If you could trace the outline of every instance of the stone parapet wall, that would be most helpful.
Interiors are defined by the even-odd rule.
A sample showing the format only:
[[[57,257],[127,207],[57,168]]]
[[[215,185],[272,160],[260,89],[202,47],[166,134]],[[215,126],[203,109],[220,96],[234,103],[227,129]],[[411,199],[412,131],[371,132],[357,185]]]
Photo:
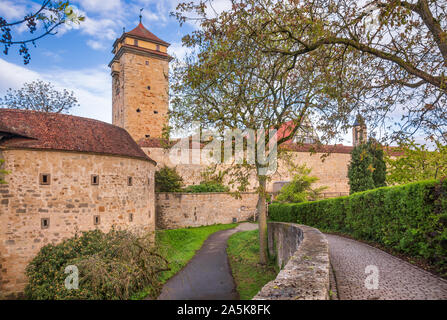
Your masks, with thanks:
[[[275,174],[272,175],[267,184],[267,192],[274,192],[274,183],[280,181],[291,181],[293,177],[290,171],[290,167],[289,162],[299,165],[305,165],[312,170],[310,175],[318,177],[319,181],[314,184],[314,187],[328,186],[324,192],[330,197],[349,194],[349,187],[347,174],[350,157],[350,153],[332,153],[325,157],[326,154],[320,153],[311,154],[310,152],[286,152],[278,161],[278,168]],[[207,161],[207,159],[201,160],[201,164],[176,164],[171,162],[169,149],[159,148],[142,147],[143,150],[149,157],[157,162],[157,168],[161,168],[165,165],[169,167],[175,167],[184,180],[185,185],[191,185],[198,184],[203,180],[202,173],[211,165]],[[249,177],[249,182],[248,191],[254,191],[257,187],[257,180],[254,170]],[[228,169],[229,165],[220,164],[215,168],[216,172]],[[228,175],[224,177],[224,184],[231,185],[229,182],[233,177]]]
[[[225,224],[232,223],[234,218],[238,221],[246,221],[253,218],[256,213],[256,209],[258,193],[241,193],[241,198],[237,199],[230,193],[156,193],[156,223],[157,229],[170,229],[201,226],[217,224]]]
[[[268,222],[268,237],[269,251],[271,255],[275,255],[279,266],[284,266],[275,279],[264,286],[258,294],[252,299],[257,300],[325,300],[329,299],[329,277],[330,267],[328,247],[328,243],[325,236],[317,229],[301,225],[287,223],[273,222]]]
[[[97,229],[107,232],[113,227],[138,232],[153,232],[155,228],[154,167],[151,162],[138,159],[122,157],[70,152],[27,150],[3,150],[0,155],[5,160],[5,167],[10,173],[5,177],[7,184],[0,186],[0,297],[13,297],[22,292],[26,284],[25,267],[44,245],[55,244],[80,232]],[[40,174],[49,174],[49,184],[43,186],[40,181]],[[99,178],[98,184],[92,185],[92,174]],[[42,219],[47,219],[49,226],[42,226]],[[99,217],[97,224],[94,217]],[[127,180],[132,177],[131,183]]]

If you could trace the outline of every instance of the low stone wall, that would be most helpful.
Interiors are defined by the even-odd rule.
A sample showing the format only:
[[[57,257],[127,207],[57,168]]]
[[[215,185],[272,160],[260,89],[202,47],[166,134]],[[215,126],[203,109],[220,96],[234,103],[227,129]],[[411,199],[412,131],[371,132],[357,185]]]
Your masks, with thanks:
[[[269,250],[270,254],[277,256],[278,265],[281,267],[285,265],[276,278],[263,287],[259,293],[252,299],[256,300],[325,300],[329,299],[329,276],[330,266],[328,248],[328,243],[324,235],[317,229],[301,225],[287,223],[273,222],[268,222],[268,234]]]
[[[238,221],[246,221],[253,218],[256,212],[256,208],[258,196],[258,193],[242,193],[241,198],[237,199],[229,193],[156,193],[156,225],[157,229],[170,229],[202,226],[216,224],[225,224],[232,223],[234,218]]]

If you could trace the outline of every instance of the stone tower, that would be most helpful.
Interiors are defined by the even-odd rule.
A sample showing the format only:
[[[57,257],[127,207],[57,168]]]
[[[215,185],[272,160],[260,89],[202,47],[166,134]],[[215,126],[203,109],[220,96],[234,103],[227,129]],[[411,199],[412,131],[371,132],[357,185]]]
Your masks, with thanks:
[[[144,27],[141,22],[136,28],[129,32],[125,32],[113,43],[113,51],[114,57],[110,64],[112,79],[113,124],[121,127],[127,130],[135,141],[151,137],[161,137],[163,129],[168,121],[168,95],[169,83],[168,78],[169,62],[172,58],[167,53],[167,49],[170,44],[160,39]]]
[[[355,124],[354,122],[352,131],[353,137],[353,146],[357,146],[363,143],[367,143],[367,129],[365,121],[363,117],[359,114],[356,117]]]

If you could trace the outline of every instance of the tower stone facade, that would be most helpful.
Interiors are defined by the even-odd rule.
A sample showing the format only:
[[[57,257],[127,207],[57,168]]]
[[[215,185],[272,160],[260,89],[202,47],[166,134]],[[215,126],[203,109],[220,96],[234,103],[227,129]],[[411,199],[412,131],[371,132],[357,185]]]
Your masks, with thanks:
[[[365,121],[363,117],[359,114],[358,114],[355,122],[353,125],[352,133],[353,135],[353,145],[354,147],[367,142],[367,129]]]
[[[169,82],[168,78],[169,62],[172,58],[166,52],[170,44],[160,39],[149,31],[140,23],[136,28],[129,32],[125,32],[114,42],[113,47],[114,58],[109,65],[111,69],[112,81],[113,124],[121,127],[127,130],[135,141],[147,138],[162,138],[163,129],[168,121],[168,98]]]

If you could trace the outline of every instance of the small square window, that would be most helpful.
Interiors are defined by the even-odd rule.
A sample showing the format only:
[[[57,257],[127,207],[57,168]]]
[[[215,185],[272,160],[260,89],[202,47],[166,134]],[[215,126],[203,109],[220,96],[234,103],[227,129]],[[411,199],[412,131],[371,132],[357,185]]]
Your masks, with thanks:
[[[139,108],[135,111],[138,113],[142,112],[141,111],[141,109]]]
[[[129,216],[129,222],[133,222],[133,213],[130,213]]]
[[[91,175],[91,184],[94,185],[99,185],[99,176],[97,175]]]
[[[146,134],[145,137],[148,138],[151,136],[148,134]]]
[[[128,185],[128,186],[132,186],[133,181],[132,177],[128,177],[128,183],[127,181]]]
[[[154,114],[158,114],[158,111],[154,110]]]
[[[147,86],[147,89],[150,90],[152,88],[149,86]]]
[[[149,65],[149,61],[146,60],[145,63],[147,65]]]
[[[50,219],[48,218],[42,218],[41,221],[41,229],[48,229],[50,225]]]
[[[42,185],[50,185],[51,179],[51,175],[49,174],[40,174],[40,178],[39,178],[41,186]]]
[[[94,225],[99,225],[100,223],[100,216],[99,215],[95,215],[94,218]]]

